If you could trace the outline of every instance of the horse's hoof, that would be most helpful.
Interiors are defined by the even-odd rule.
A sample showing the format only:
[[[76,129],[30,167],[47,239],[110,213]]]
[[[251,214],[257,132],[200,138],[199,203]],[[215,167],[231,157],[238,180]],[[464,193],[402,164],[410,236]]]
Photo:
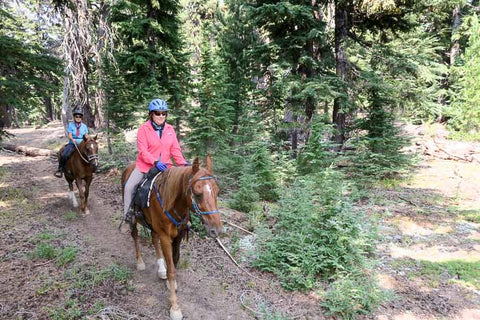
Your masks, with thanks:
[[[170,310],[170,319],[173,320],[182,320],[183,318],[183,316],[180,308],[179,308],[176,310],[175,311],[172,307]]]
[[[145,268],[145,264],[143,261],[139,263],[137,263],[137,270],[141,271],[144,270],[145,270],[146,266]]]
[[[84,211],[85,216],[86,215],[89,215],[90,213],[89,209],[87,207]]]
[[[170,289],[170,281],[168,281],[166,282],[167,288],[169,291]],[[177,291],[177,283],[175,279],[174,282],[175,291]]]
[[[157,261],[158,269],[157,274],[159,278],[163,280],[167,279],[167,272],[165,264],[165,260],[163,259],[158,259]]]

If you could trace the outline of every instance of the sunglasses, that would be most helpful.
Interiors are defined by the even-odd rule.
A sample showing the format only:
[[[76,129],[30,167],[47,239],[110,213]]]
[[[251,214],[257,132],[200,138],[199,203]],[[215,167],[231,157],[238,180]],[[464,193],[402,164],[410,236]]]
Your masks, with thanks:
[[[154,111],[154,113],[153,111],[154,115],[159,116],[165,116],[165,117],[167,116],[167,112]]]
[[[82,116],[80,115],[76,115],[73,117],[78,118],[82,118]]]

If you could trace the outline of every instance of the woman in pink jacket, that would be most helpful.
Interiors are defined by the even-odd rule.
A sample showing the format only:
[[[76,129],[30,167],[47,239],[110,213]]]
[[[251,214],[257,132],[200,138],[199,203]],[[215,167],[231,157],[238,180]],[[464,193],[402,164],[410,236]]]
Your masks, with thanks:
[[[168,105],[163,99],[154,99],[149,104],[149,119],[139,127],[137,134],[137,142],[138,154],[135,168],[131,174],[125,185],[124,192],[124,215],[125,225],[129,225],[132,221],[132,214],[129,212],[133,196],[138,185],[141,181],[146,173],[154,166],[161,172],[172,166],[171,158],[173,158],[177,166],[183,166],[188,164],[183,156],[174,128],[166,122],[168,111]]]

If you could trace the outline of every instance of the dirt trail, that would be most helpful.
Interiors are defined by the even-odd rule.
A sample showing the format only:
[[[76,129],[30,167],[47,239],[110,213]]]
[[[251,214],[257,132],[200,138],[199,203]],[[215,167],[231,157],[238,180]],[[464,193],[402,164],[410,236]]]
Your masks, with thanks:
[[[55,160],[44,157],[28,157],[0,150],[0,165],[4,179],[0,189],[10,194],[0,198],[0,209],[3,213],[0,218],[1,239],[0,282],[0,319],[51,319],[53,314],[64,320],[76,310],[70,305],[76,303],[79,309],[92,311],[92,317],[96,315],[98,319],[114,309],[114,319],[126,319],[134,316],[139,319],[168,319],[168,298],[165,282],[156,277],[154,250],[149,239],[142,239],[142,251],[147,270],[141,272],[136,270],[133,242],[129,234],[122,234],[117,229],[121,212],[120,176],[116,174],[97,174],[93,181],[89,201],[90,215],[84,216],[77,209],[73,209],[67,197],[68,186],[65,180],[56,178],[52,175],[56,167]],[[314,310],[315,301],[302,296],[284,292],[278,284],[255,280],[238,270],[214,241],[191,233],[189,241],[182,244],[180,266],[177,273],[178,297],[185,319],[254,319],[253,313],[249,309],[260,310],[261,305],[289,312],[308,314]],[[102,270],[112,264],[125,267],[132,272],[132,278],[127,284],[104,282],[89,290],[73,287],[68,273],[78,267],[82,271]],[[49,148],[60,145],[64,140],[62,128],[57,125],[42,129],[25,128],[11,131],[17,136],[9,142],[41,148]],[[75,262],[67,266],[59,267],[47,259],[32,258],[31,253],[48,234],[56,239],[49,241],[59,247],[73,246],[78,250]],[[221,208],[224,217],[234,222],[234,212]],[[230,236],[238,236],[236,230],[228,230],[229,236],[221,240],[228,245]],[[69,311],[61,314],[61,309]]]
[[[90,215],[84,216],[72,208],[67,198],[67,182],[52,176],[56,166],[55,160],[44,157],[32,158],[0,150],[0,255],[0,319],[67,319],[78,310],[89,310],[90,319],[103,319],[110,312],[110,319],[168,319],[168,299],[165,283],[156,277],[153,247],[147,237],[141,241],[147,270],[136,272],[133,243],[130,236],[117,231],[121,209],[119,175],[114,173],[96,175],[92,185],[92,193],[89,201]],[[379,187],[364,207],[367,212],[380,216],[380,231],[381,239],[378,249],[380,281],[383,287],[391,289],[397,294],[392,301],[384,305],[374,314],[362,318],[385,320],[416,319],[448,319],[465,320],[480,319],[480,285],[476,287],[464,285],[453,276],[444,272],[432,279],[421,273],[421,261],[440,262],[454,260],[480,262],[480,183],[479,164],[433,159],[424,162],[413,179],[392,188]],[[271,320],[276,311],[292,319],[327,319],[321,313],[316,295],[285,292],[271,275],[248,270],[266,281],[255,280],[236,268],[214,241],[192,234],[188,243],[183,243],[177,281],[179,286],[178,297],[185,319],[256,319],[251,309],[269,315]],[[57,123],[43,129],[25,128],[11,131],[17,136],[11,141],[19,144],[43,148],[57,147],[64,141],[63,130]],[[76,259],[70,264],[58,265],[54,259],[33,257],[31,252],[38,252],[41,243],[49,243],[58,248],[76,248]],[[114,281],[110,278],[93,282],[92,277],[113,264],[131,271],[132,277],[126,281]],[[240,225],[246,219],[243,214],[221,207],[224,218]],[[227,246],[246,235],[230,227],[222,240]]]

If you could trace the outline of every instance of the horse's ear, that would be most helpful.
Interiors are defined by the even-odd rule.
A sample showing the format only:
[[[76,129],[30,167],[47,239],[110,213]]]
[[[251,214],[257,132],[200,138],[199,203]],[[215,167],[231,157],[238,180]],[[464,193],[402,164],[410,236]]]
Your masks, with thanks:
[[[192,165],[192,174],[194,174],[199,171],[200,166],[200,162],[198,157],[196,157]]]
[[[98,133],[96,134],[94,134],[96,135],[91,138],[96,141],[98,137]]]
[[[211,173],[213,172],[212,167],[212,161],[211,156],[209,153],[206,158],[206,165],[207,171]]]

